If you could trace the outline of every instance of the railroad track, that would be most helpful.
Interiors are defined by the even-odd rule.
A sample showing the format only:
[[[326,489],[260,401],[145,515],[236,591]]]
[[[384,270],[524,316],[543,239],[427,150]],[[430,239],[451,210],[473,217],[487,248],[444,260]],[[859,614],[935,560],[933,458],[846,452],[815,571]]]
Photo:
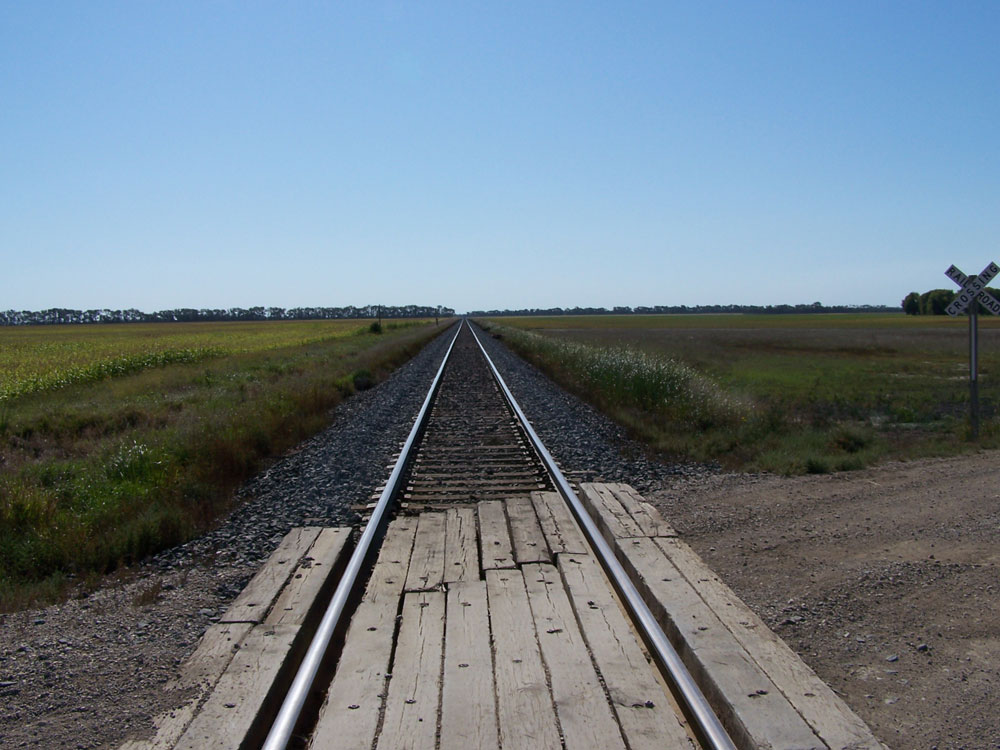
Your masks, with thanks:
[[[217,625],[212,626],[176,684],[195,693],[185,705],[161,719],[155,739],[125,744],[123,750],[230,748],[488,749],[639,750],[646,748],[873,750],[882,748],[864,724],[683,544],[663,518],[627,485],[569,484],[526,418],[468,322],[461,322],[387,481],[350,556],[350,529],[297,529],[291,532]]]
[[[354,592],[362,562],[371,554],[368,547],[380,531],[383,520],[400,487],[407,502],[467,502],[495,498],[509,499],[556,487],[566,501],[609,577],[615,584],[642,637],[658,661],[678,703],[703,747],[715,750],[736,750],[733,742],[632,583],[565,478],[531,426],[468,322],[461,322],[410,435],[368,524],[350,565],[286,697],[263,746],[265,750],[283,750],[288,747],[346,603]]]
[[[457,337],[442,375],[439,392],[431,407],[427,422],[403,483],[401,499],[408,504],[464,503],[521,496],[528,497],[532,491],[553,490],[552,480],[501,389],[470,328],[464,325]]]

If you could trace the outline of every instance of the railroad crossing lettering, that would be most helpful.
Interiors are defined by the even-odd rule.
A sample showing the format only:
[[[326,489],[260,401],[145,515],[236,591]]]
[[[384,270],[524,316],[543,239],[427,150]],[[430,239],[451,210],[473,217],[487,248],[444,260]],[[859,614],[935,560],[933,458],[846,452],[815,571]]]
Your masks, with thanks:
[[[974,300],[978,300],[990,313],[1000,316],[1000,304],[986,289],[987,284],[1000,272],[1000,266],[991,261],[978,276],[969,277],[954,265],[950,266],[945,272],[947,276],[962,287],[960,291],[946,310],[949,315],[955,316],[963,312]]]

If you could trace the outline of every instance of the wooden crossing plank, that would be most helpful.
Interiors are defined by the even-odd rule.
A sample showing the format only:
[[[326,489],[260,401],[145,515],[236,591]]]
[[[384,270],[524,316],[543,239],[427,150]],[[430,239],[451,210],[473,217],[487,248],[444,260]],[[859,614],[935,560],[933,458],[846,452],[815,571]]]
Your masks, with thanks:
[[[598,483],[582,483],[581,487],[582,493],[579,497],[604,535],[616,538],[628,538],[645,536],[642,530],[610,492],[605,485]]]
[[[490,614],[490,625],[494,646],[499,732],[503,750],[559,750],[562,746],[539,648],[532,622],[530,609],[521,570],[485,570]]]
[[[507,523],[503,502],[498,500],[480,502],[477,507],[479,524],[481,548],[481,566],[482,570],[510,568],[515,567],[512,545]]]
[[[561,495],[556,492],[535,492],[530,496],[548,545],[554,556],[564,552],[584,554],[589,552],[589,548],[575,520]]]
[[[462,581],[479,580],[478,551],[475,509],[471,505],[447,509],[446,514],[446,536],[443,581],[447,583]]]
[[[440,743],[440,750],[496,750],[499,746],[495,701],[495,687],[488,614],[486,583],[480,580],[449,583],[447,596],[445,648]]]
[[[515,562],[520,565],[528,563],[546,562],[551,563],[552,558],[532,503],[529,497],[509,498],[505,502],[510,527],[512,544]]]
[[[220,621],[224,623],[246,622],[255,623],[262,623],[272,604],[296,567],[299,561],[316,539],[321,531],[320,527],[303,527],[291,530],[271,555],[266,563],[234,601]]]
[[[804,720],[669,560],[653,539],[644,537],[621,540],[617,543],[620,559],[640,592],[738,746],[788,748],[799,750],[825,750],[823,744]]]
[[[419,517],[418,525],[405,585],[404,591],[419,591],[439,589],[443,581],[444,565],[446,520],[443,512],[424,512]]]
[[[254,625],[248,623],[216,624],[209,627],[193,654],[182,664],[178,676],[166,683],[166,691],[184,691],[188,698],[184,704],[154,718],[155,734],[150,740],[132,740],[122,745],[120,750],[168,750],[173,749],[193,718],[200,703],[213,688],[231,661],[240,644]]]
[[[302,625],[311,617],[316,618],[324,604],[321,593],[330,591],[337,582],[332,574],[347,549],[352,532],[351,528],[325,528],[319,534],[290,578],[265,620],[266,624],[275,625],[279,624]]]
[[[626,750],[619,727],[597,675],[556,568],[546,564],[530,564],[522,567],[528,598],[544,660],[548,668],[554,702],[566,746]]]
[[[651,537],[676,537],[677,533],[654,506],[647,502],[629,485],[622,483],[607,483],[606,486],[636,523],[644,534]]]
[[[655,539],[657,545],[692,585],[696,586],[701,597],[727,627],[760,667],[772,680],[824,742],[832,748],[850,748],[854,750],[881,750],[883,746],[859,717],[745,604],[718,577],[688,545],[676,539]]]
[[[445,610],[445,594],[438,591],[405,593],[400,630],[386,700],[384,718],[377,745],[377,750],[434,750],[437,734]]]
[[[351,620],[337,667],[318,719],[312,746],[318,750],[329,747],[370,748],[374,741],[384,697],[400,602],[415,536],[418,520],[401,516],[391,522],[363,598]]]
[[[257,720],[266,702],[280,698],[274,691],[282,672],[291,677],[288,658],[299,627],[284,625],[277,626],[257,625],[250,631],[208,698],[181,738],[177,746],[178,750],[231,750],[264,738],[259,733],[266,734],[267,726],[261,726]]]
[[[614,597],[598,562],[591,555],[559,554],[557,563],[583,634],[607,689],[630,750],[694,750],[694,745],[675,713],[672,702],[664,692],[638,642],[635,634]]]

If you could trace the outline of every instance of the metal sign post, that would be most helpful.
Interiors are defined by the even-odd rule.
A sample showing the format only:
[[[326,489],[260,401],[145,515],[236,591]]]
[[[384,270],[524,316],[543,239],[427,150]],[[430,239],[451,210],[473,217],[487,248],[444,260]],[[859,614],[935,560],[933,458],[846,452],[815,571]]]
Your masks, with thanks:
[[[949,315],[957,316],[968,308],[969,316],[970,362],[970,423],[972,436],[975,440],[979,434],[978,363],[978,305],[972,303],[978,302],[991,313],[1000,315],[1000,303],[986,291],[986,286],[1000,271],[1000,267],[992,261],[979,275],[968,276],[955,266],[950,266],[944,274],[961,286],[961,290],[946,310]]]

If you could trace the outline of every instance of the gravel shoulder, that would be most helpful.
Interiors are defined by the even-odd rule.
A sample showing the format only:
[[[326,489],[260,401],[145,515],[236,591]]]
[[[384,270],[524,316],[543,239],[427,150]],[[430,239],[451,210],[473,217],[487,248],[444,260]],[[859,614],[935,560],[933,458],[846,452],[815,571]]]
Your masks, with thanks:
[[[651,458],[619,428],[486,336],[483,342],[549,450],[573,479],[629,482],[660,506],[685,538],[721,575],[893,748],[1000,748],[1000,638],[997,573],[1000,496],[985,483],[1000,453],[891,465],[863,472],[791,479],[721,473],[712,467],[663,463]],[[242,505],[214,531],[111,578],[97,591],[51,607],[0,616],[0,747],[117,748],[124,739],[150,736],[153,716],[172,707],[162,687],[289,529],[301,525],[350,525],[357,520],[350,507],[364,502],[383,481],[451,338],[445,333],[381,385],[340,405],[330,428],[302,444],[240,490]]]
[[[914,748],[1000,748],[1000,496],[992,477],[1000,459],[1000,453],[993,451],[968,456],[890,464],[869,470],[832,475],[790,478],[719,474],[650,493],[652,498],[682,535],[722,578],[867,722],[879,738],[895,750]]]

